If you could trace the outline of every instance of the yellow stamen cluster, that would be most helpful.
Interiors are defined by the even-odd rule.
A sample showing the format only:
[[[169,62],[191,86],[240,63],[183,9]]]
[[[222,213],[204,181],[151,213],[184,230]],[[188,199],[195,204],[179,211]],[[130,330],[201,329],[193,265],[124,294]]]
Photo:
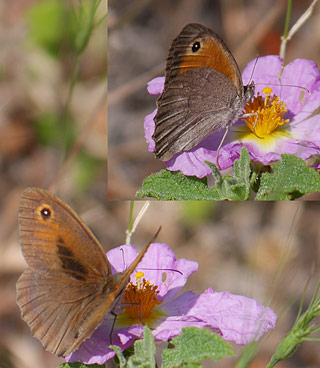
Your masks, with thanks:
[[[290,121],[288,119],[284,120],[283,115],[287,112],[286,105],[282,102],[279,101],[279,97],[275,95],[271,96],[272,90],[268,87],[263,89],[265,96],[264,100],[259,93],[254,99],[246,104],[244,113],[253,115],[243,118],[249,128],[257,137],[262,138],[270,134],[277,129],[277,127],[281,126]]]
[[[141,280],[144,274],[139,271],[135,276],[137,281],[136,285],[131,282],[127,285],[122,302],[124,304],[130,304],[121,306],[131,318],[141,318],[150,316],[152,309],[157,305],[161,304],[163,300],[158,300],[157,296],[159,293],[158,286],[156,285],[150,284],[150,281],[146,281],[145,279]],[[141,315],[139,314],[141,309]]]

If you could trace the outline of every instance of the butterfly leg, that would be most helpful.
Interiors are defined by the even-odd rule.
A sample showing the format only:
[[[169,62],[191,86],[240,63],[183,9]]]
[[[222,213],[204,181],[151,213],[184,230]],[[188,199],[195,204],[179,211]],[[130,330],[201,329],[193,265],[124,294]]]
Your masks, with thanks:
[[[141,305],[138,303],[124,303],[120,305],[123,306],[128,306],[137,305],[139,308],[140,322],[143,324],[141,325],[146,325],[142,318],[142,312]],[[111,328],[109,337],[110,341],[111,346],[112,344],[112,336],[117,317],[118,314],[113,311],[111,311],[110,314],[114,316],[114,319]]]
[[[219,170],[221,169],[219,163],[219,153],[225,139],[229,131],[229,127],[227,127],[225,132],[221,140],[217,150],[216,163]]]
[[[124,306],[138,306],[139,310],[139,318],[142,325],[146,325],[147,324],[143,321],[142,316],[142,309],[140,303],[123,303],[121,304],[122,308]]]
[[[256,133],[255,129],[258,121],[259,116],[257,113],[256,116],[255,122],[253,127],[253,131],[256,137],[260,139],[263,139],[263,137],[261,137]]]
[[[255,131],[256,126],[258,121],[259,116],[258,113],[246,113],[241,116],[241,118],[252,116],[256,116],[255,122],[253,126],[253,132],[256,137],[260,139],[263,139],[263,137],[260,137]]]
[[[112,311],[109,313],[114,316],[114,318],[111,328],[109,337],[110,341],[110,345],[112,345],[112,336],[114,329],[114,328],[116,321],[117,317],[117,313],[116,313]]]

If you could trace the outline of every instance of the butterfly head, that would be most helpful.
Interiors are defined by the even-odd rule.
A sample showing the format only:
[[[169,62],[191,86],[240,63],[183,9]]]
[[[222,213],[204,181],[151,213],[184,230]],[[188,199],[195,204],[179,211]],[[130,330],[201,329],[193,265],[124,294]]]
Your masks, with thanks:
[[[255,89],[255,85],[253,81],[252,81],[246,86],[244,86],[244,92],[245,100],[244,98],[245,103],[252,99],[254,97]]]

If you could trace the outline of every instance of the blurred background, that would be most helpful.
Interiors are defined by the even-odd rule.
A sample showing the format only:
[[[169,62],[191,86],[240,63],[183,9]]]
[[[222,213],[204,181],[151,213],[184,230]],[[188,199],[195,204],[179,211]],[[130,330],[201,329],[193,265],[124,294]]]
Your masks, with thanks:
[[[144,178],[152,173],[164,168],[164,164],[148,151],[144,135],[143,123],[144,117],[155,109],[157,97],[149,95],[146,89],[147,82],[155,77],[164,75],[165,63],[171,42],[187,23],[194,22],[205,24],[215,31],[224,39],[237,61],[242,71],[247,63],[258,56],[273,54],[279,54],[280,40],[284,30],[287,0],[256,1],[252,0],[139,0],[110,0],[108,21],[109,37],[108,106],[109,122],[109,136],[108,195],[109,199],[123,199],[134,198],[136,192],[141,186]],[[318,4],[310,18],[287,45],[286,64],[297,58],[311,59],[320,64],[320,27],[319,16],[320,8]],[[290,27],[294,24],[312,2],[312,0],[301,0],[293,2]]]
[[[0,195],[4,202],[14,202],[18,193],[27,186],[36,186],[54,189],[78,201],[86,192],[101,200],[106,199],[106,145],[107,141],[106,114],[107,42],[107,33],[106,20],[107,6],[104,0],[77,1],[47,0],[40,1],[30,0],[16,0],[10,1],[0,0]]]
[[[106,88],[107,70],[107,30],[106,21],[107,5],[104,0],[65,1],[61,0],[0,0],[0,260],[0,367],[45,367],[47,363],[29,349],[23,325],[19,321],[14,299],[16,277],[24,267],[19,250],[17,236],[17,212],[20,195],[27,186],[35,186],[49,188],[59,194],[72,205],[76,205],[77,209],[90,208],[106,200],[107,192],[106,146],[107,142]],[[13,366],[9,363],[11,354],[18,357]]]
[[[132,242],[140,252],[161,224],[162,228],[158,238],[159,242],[167,243],[174,251],[178,258],[184,258],[199,262],[199,271],[190,277],[183,291],[190,290],[200,294],[209,287],[217,291],[227,291],[253,298],[265,306],[270,306],[279,317],[276,328],[268,333],[262,341],[257,355],[250,367],[255,368],[265,367],[278,343],[291,328],[295,320],[303,293],[306,297],[304,308],[308,305],[317,284],[320,280],[320,249],[319,206],[317,202],[301,202],[250,203],[208,202],[152,202],[132,238]],[[16,304],[15,283],[26,267],[19,246],[17,228],[7,229],[1,228],[0,260],[0,368],[54,368],[64,360],[44,351],[39,341],[32,337],[29,328],[20,316],[20,310]],[[88,202],[85,210],[82,204],[74,207],[99,239],[105,250],[124,244],[129,216],[130,202],[110,202],[106,206]],[[319,342],[304,342],[290,359],[278,364],[278,368],[315,368],[320,366],[320,355]],[[244,348],[231,343],[237,354],[236,358],[226,358],[218,362],[208,362],[205,367],[233,368],[237,358]],[[135,204],[134,217],[136,217],[144,202],[140,201]],[[114,367],[110,362],[107,367]],[[319,333],[313,337],[320,337]]]

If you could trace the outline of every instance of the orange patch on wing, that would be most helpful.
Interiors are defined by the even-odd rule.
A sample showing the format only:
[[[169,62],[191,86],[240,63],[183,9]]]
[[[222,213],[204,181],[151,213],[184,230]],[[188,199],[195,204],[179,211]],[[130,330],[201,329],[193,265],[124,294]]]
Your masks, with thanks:
[[[194,53],[190,50],[183,56],[181,64],[179,66],[179,75],[190,69],[196,67],[208,67],[213,69],[226,76],[238,88],[236,71],[235,71],[233,63],[228,59],[228,56],[217,42],[212,38],[205,39],[198,39],[201,45],[201,49],[197,52]]]

